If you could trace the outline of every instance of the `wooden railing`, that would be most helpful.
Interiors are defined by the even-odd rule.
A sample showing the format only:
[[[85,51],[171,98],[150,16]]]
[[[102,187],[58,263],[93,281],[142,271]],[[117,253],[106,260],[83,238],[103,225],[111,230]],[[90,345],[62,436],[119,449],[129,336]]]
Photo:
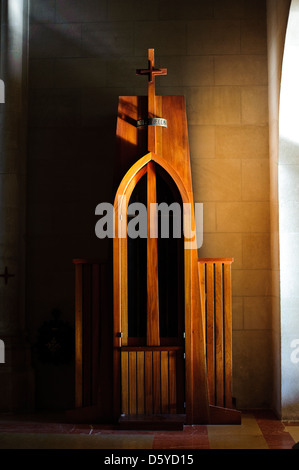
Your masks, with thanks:
[[[142,415],[184,413],[184,376],[182,364],[184,361],[182,347],[160,346],[162,347],[123,347],[121,350],[121,372],[122,394],[122,413],[128,415]]]
[[[234,259],[228,258],[219,258],[215,259],[198,259],[200,283],[202,308],[206,353],[208,387],[210,405],[228,408],[232,408],[232,303],[231,280],[231,265]]]

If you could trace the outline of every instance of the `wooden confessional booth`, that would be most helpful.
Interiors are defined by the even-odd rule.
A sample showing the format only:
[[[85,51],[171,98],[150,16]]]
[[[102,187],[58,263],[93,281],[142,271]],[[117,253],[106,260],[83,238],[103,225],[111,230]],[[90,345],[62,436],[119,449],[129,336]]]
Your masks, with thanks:
[[[198,259],[195,235],[195,220],[185,103],[183,96],[155,96],[155,76],[167,74],[166,69],[155,68],[153,48],[148,50],[148,69],[137,70],[137,74],[148,77],[148,96],[119,96],[117,124],[117,185],[114,197],[114,211],[113,266],[90,260],[74,260],[76,272],[76,411],[86,420],[117,423],[121,426],[136,428],[175,423],[188,424],[240,424],[242,414],[233,407],[232,388],[232,348],[231,259]],[[135,238],[128,236],[129,223],[137,225],[136,213],[129,209],[137,201],[147,209],[144,235]],[[182,209],[176,227],[182,229],[180,238],[174,231],[174,211],[168,214],[169,230],[167,238],[161,235],[164,214],[157,210],[157,204],[166,203],[170,209],[172,203]]]

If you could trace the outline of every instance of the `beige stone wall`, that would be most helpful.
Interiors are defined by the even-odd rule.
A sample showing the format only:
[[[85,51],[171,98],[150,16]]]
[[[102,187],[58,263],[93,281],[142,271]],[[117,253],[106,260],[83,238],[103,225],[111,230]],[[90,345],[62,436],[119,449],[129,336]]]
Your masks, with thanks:
[[[204,243],[198,254],[202,257],[233,257],[233,330],[234,393],[239,407],[268,407],[271,402],[271,272],[270,245],[270,196],[269,175],[266,4],[265,0],[188,0],[182,1],[106,0],[31,0],[30,45],[30,126],[29,131],[28,251],[31,259],[28,265],[28,309],[33,332],[49,314],[52,307],[61,307],[65,318],[73,319],[73,269],[71,261],[74,257],[107,257],[106,246],[94,237],[95,205],[111,199],[112,168],[117,100],[119,95],[146,94],[146,80],[135,76],[135,69],[146,65],[148,47],[155,48],[158,66],[168,67],[168,76],[158,78],[157,94],[183,94],[186,98],[195,200],[204,204]],[[71,390],[67,397],[54,393],[55,400],[49,396],[46,371],[39,369],[38,376],[40,406],[68,403]]]
[[[263,2],[238,2],[238,9],[231,10],[224,1],[215,5],[215,19],[205,31],[204,41],[205,60],[213,63],[205,73],[206,83],[201,76],[201,85],[189,87],[186,91],[194,187],[196,201],[204,203],[204,229],[203,246],[199,251],[199,257],[233,257],[233,340],[234,394],[240,407],[266,407],[271,399],[271,274],[270,247],[269,174],[268,133],[268,99],[267,52],[265,10]],[[202,28],[194,22],[190,26],[190,38],[188,44],[193,55],[201,53],[201,43],[195,32]],[[243,7],[253,9],[245,13]],[[230,2],[230,6],[236,7],[236,2]]]

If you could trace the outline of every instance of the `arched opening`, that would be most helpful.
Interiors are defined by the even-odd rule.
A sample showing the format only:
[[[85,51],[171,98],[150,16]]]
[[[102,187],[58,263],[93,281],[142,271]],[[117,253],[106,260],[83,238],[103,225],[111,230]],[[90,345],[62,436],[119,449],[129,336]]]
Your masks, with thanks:
[[[159,288],[158,292],[159,326],[160,344],[166,344],[170,342],[177,344],[182,343],[184,320],[184,248],[183,217],[183,204],[179,191],[171,177],[159,164],[155,164],[156,176],[156,194],[158,230],[157,237],[157,249],[158,267],[157,272]],[[127,265],[128,287],[128,344],[146,345],[146,334],[147,324],[146,320],[147,304],[147,230],[137,226],[139,235],[135,237],[127,236]],[[148,212],[147,193],[147,183],[148,173],[144,173],[136,185],[129,200],[128,208],[140,203]],[[127,218],[128,224],[134,222],[135,214],[128,210]]]
[[[119,343],[117,351],[120,377],[120,414],[127,416],[139,415],[184,414],[184,385],[185,381],[184,358],[185,292],[185,258],[190,256],[190,250],[184,250],[184,222],[183,199],[187,193],[182,194],[174,179],[165,168],[152,158],[147,158],[142,165],[138,165],[127,173],[120,186],[116,199],[120,198],[121,202],[117,219],[122,221],[126,218],[126,231],[122,231],[124,237],[115,239],[114,266],[114,296],[116,300],[114,322]],[[146,217],[140,216],[145,209]]]

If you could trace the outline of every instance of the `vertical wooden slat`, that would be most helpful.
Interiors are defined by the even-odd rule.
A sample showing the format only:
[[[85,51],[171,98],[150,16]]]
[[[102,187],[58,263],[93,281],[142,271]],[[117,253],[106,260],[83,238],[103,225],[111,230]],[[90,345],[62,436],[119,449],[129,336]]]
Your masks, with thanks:
[[[223,358],[223,304],[222,263],[217,261],[215,264],[215,338],[216,346],[215,344],[216,358],[216,406],[223,406],[223,396],[224,392],[223,383],[224,376],[223,375],[223,369],[224,365]]]
[[[214,272],[212,263],[207,263],[206,269],[207,283],[207,327],[206,332],[207,336],[206,340],[207,344],[206,346],[207,356],[207,371],[208,379],[209,399],[211,404],[215,404],[215,365],[214,342]]]
[[[157,236],[157,221],[155,204],[156,202],[156,178],[155,163],[151,161],[148,163],[147,182],[147,261],[148,259],[147,267],[147,346],[157,346],[160,344],[159,329],[159,306],[158,273],[158,259]]]
[[[160,352],[158,351],[153,351],[153,410],[154,414],[160,414],[161,410],[161,371]]]
[[[169,351],[169,412],[172,413],[176,413],[176,404],[177,400],[176,385],[176,352],[174,351]]]
[[[203,330],[204,334],[204,340],[206,343],[206,318],[205,299],[206,295],[205,288],[205,263],[199,263],[199,271],[200,291],[202,311]]]
[[[97,379],[98,375],[99,367],[99,339],[100,309],[100,288],[103,293],[105,288],[104,284],[104,278],[105,277],[101,276],[101,286],[100,283],[100,268],[99,264],[92,264],[92,398],[92,404],[96,405],[97,401],[98,383]]]
[[[129,377],[128,352],[122,350],[121,355],[121,386],[122,392],[121,394],[122,410],[121,410],[123,414],[128,414],[129,412]]]
[[[137,354],[137,410],[138,414],[144,414],[145,410],[145,381],[144,370],[145,364],[144,355],[144,351],[138,351]]]
[[[152,386],[153,388],[152,371],[152,352],[150,351],[146,351],[145,354],[145,412],[147,415],[151,415],[153,411],[153,391]]]
[[[91,352],[92,334],[91,299],[91,267],[89,263],[85,263],[83,266],[83,276],[82,280],[83,286],[83,310],[84,314],[83,331],[83,359],[84,357],[83,366],[83,406],[91,406],[91,382],[92,384],[91,375],[91,366],[92,356]]]
[[[232,299],[231,286],[231,264],[225,263],[224,266],[224,327],[225,349],[224,353],[225,355],[225,406],[230,409],[233,406],[232,401],[232,304],[231,297]]]
[[[75,407],[82,407],[82,385],[83,387],[82,378],[82,368],[83,360],[82,339],[83,334],[82,317],[82,264],[76,264],[75,267],[75,359],[76,357],[75,366]]]
[[[132,414],[136,414],[137,410],[137,387],[136,366],[136,353],[136,351],[129,352],[129,409],[129,413]]]
[[[169,413],[169,380],[168,371],[169,373],[168,364],[168,351],[161,351],[161,412],[167,414]]]

